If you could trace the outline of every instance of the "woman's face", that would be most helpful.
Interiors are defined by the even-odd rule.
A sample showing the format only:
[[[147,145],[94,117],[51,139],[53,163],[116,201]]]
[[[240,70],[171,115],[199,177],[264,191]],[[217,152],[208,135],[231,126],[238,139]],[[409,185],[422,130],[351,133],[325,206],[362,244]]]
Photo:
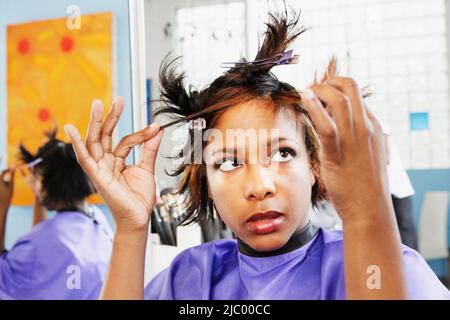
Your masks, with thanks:
[[[273,251],[285,245],[294,232],[305,226],[309,220],[309,208],[311,204],[311,193],[315,180],[309,164],[308,156],[301,131],[301,126],[292,112],[284,111],[276,112],[265,106],[264,102],[254,100],[229,109],[218,119],[214,128],[221,133],[222,138],[210,142],[205,150],[205,157],[210,157],[207,163],[207,175],[210,195],[221,218],[237,236],[256,251]]]

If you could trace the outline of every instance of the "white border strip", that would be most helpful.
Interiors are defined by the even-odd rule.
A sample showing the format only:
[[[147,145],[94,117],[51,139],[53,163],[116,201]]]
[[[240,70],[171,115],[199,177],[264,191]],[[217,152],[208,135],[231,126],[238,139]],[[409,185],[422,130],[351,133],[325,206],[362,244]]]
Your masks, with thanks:
[[[130,37],[131,74],[132,88],[132,104],[133,126],[133,131],[137,131],[143,129],[147,124],[147,105],[146,101],[147,97],[146,90],[146,79],[145,40],[145,27],[144,4],[144,0],[129,0],[129,15]],[[135,164],[140,160],[140,151],[134,148],[134,154]]]

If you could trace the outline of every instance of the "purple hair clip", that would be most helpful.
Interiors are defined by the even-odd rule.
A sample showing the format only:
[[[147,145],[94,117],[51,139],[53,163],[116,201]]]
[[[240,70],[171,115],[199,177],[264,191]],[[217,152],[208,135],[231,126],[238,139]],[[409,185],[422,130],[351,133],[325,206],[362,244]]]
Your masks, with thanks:
[[[299,55],[294,55],[292,50],[290,50],[276,55],[270,58],[263,59],[245,62],[239,61],[241,62],[225,62],[221,64],[221,67],[226,68],[242,67],[251,66],[256,66],[271,65],[276,66],[281,65],[294,64],[298,63],[298,59]]]
[[[42,158],[38,158],[26,164],[27,168],[30,169],[36,166],[42,162],[43,160]]]
[[[206,128],[206,122],[204,118],[196,118],[198,119],[193,119],[189,121],[189,129],[197,129],[201,130]]]

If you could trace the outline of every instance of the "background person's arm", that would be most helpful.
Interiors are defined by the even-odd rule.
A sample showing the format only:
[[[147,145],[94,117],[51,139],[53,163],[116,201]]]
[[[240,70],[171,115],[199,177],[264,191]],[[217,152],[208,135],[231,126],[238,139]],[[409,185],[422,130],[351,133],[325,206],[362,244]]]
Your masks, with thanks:
[[[320,84],[316,84],[302,94],[302,101],[311,117],[319,135],[321,143],[320,157],[321,163],[321,173],[331,200],[343,221],[344,235],[344,264],[346,288],[346,298],[351,299],[402,299],[407,298],[400,238],[396,222],[388,185],[384,139],[380,125],[366,107],[354,79],[335,77]]]
[[[8,210],[10,205],[13,194],[14,188],[14,170],[8,169],[1,172],[0,177],[0,254],[4,253],[5,247],[5,241],[6,223]]]

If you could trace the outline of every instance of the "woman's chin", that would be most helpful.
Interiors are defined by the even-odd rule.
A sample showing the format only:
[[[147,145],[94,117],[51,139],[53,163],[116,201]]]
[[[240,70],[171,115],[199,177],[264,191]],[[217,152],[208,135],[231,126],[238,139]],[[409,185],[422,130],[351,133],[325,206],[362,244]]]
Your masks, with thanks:
[[[252,239],[248,239],[248,242],[244,240],[253,250],[261,252],[268,252],[276,250],[284,246],[290,238],[279,233],[275,232],[273,234],[263,235],[257,235],[252,237]]]

